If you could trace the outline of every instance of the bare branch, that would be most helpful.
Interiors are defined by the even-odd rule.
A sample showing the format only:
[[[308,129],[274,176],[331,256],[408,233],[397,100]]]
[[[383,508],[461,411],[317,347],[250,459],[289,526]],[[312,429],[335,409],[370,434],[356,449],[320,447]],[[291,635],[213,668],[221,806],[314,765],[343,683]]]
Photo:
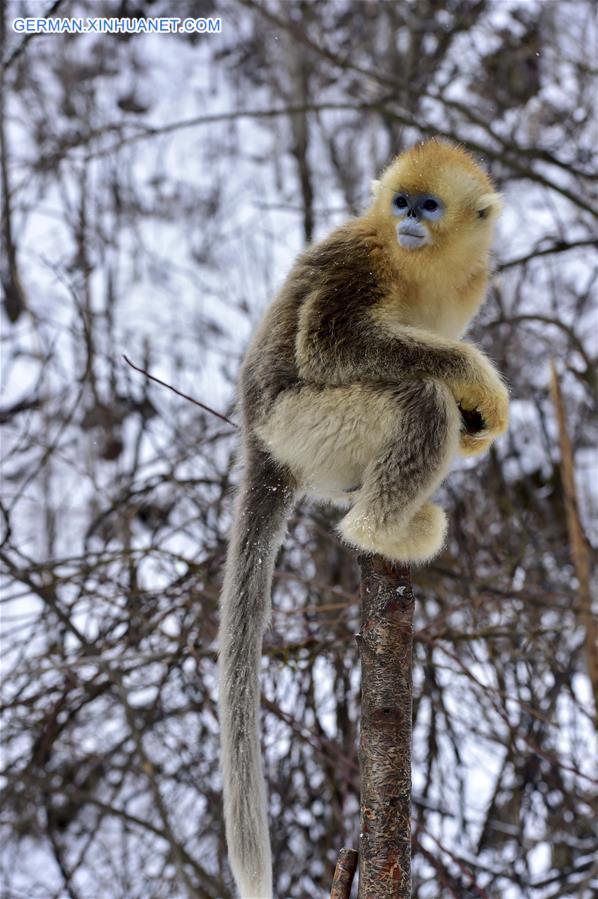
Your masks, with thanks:
[[[565,498],[565,505],[571,553],[578,581],[578,593],[581,618],[585,627],[585,641],[588,672],[593,692],[595,714],[598,718],[598,624],[592,612],[590,581],[590,554],[588,541],[581,523],[578,506],[573,452],[567,426],[565,410],[560,385],[554,360],[551,360],[551,391],[556,411],[561,454],[561,469]]]
[[[205,411],[215,416],[232,427],[237,428],[238,426],[225,416],[203,403],[179,390],[173,386],[154,376],[144,369],[131,362],[127,356],[123,353],[123,358],[128,365],[145,376],[149,379],[167,388],[176,394],[201,408]]]

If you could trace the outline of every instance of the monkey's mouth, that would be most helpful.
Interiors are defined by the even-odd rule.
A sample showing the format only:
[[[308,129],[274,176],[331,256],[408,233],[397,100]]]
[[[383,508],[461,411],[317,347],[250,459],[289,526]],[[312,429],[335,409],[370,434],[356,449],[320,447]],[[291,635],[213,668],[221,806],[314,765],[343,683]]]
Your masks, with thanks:
[[[408,224],[404,222],[397,227],[397,235],[398,241],[401,247],[409,249],[414,249],[428,244],[428,236],[427,231],[416,224]]]
[[[426,243],[426,236],[415,231],[401,231],[398,236],[399,244],[403,247],[408,249],[420,247]]]

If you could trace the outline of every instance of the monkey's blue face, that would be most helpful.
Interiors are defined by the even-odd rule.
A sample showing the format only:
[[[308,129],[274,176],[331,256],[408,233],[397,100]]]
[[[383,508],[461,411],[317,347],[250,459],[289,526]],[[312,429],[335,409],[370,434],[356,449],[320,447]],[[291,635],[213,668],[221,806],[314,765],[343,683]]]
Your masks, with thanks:
[[[395,195],[392,202],[392,214],[399,219],[396,229],[398,242],[402,247],[410,250],[420,248],[429,244],[432,240],[426,221],[436,222],[444,216],[444,206],[442,202],[437,196],[430,194],[413,195],[402,192]]]

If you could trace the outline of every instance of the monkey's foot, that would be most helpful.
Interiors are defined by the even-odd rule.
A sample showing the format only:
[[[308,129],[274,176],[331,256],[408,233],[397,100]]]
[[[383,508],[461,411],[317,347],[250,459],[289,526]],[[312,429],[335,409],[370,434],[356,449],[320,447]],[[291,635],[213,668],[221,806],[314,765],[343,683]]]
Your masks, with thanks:
[[[430,503],[425,503],[409,521],[383,528],[373,512],[364,512],[357,505],[347,513],[339,524],[339,531],[345,541],[363,551],[381,554],[392,561],[411,562],[424,562],[434,557],[443,546],[446,534],[447,522],[444,510]]]
[[[465,457],[478,455],[487,451],[494,441],[495,437],[485,432],[475,434],[461,433],[459,441],[459,454]]]

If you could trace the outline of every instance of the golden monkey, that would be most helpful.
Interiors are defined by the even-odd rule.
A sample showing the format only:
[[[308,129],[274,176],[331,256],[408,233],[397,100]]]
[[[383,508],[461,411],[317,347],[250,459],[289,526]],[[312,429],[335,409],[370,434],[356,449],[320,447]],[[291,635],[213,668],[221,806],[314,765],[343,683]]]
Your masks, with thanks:
[[[393,560],[421,562],[432,558],[443,545],[447,523],[443,510],[429,501],[456,455],[482,453],[507,426],[508,394],[492,363],[475,347],[460,338],[483,301],[487,285],[489,249],[500,201],[489,178],[464,149],[433,139],[399,155],[383,174],[369,209],[308,249],[298,259],[277,297],[265,314],[246,355],[240,377],[244,474],[235,507],[235,521],[228,551],[221,603],[220,656],[220,710],[225,819],[230,862],[242,899],[272,899],[272,879],[265,790],[258,737],[259,669],[263,631],[269,620],[272,571],[289,513],[299,495],[308,495],[346,508],[338,529],[344,541],[362,551],[377,552]],[[473,435],[464,429],[462,411],[477,417],[481,428]]]

